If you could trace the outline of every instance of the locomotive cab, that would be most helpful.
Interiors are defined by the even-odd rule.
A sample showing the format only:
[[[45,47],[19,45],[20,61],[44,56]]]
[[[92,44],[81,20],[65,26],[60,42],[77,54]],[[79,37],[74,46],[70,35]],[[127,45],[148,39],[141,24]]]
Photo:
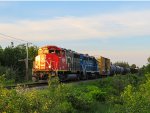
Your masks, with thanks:
[[[55,46],[47,46],[43,47],[38,50],[38,54],[35,58],[34,64],[33,67],[33,78],[35,82],[35,79],[43,79],[41,80],[46,79],[48,79],[48,76],[57,76],[57,71],[61,69],[65,69],[66,68],[65,63],[66,62],[64,56],[65,58],[65,53],[63,49],[62,51],[62,49]]]

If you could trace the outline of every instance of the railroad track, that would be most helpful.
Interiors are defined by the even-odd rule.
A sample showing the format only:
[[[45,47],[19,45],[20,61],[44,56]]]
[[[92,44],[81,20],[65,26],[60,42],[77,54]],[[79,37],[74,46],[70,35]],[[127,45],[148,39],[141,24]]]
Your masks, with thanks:
[[[20,84],[8,86],[5,86],[5,88],[10,89],[16,88],[18,86],[28,88],[32,88],[36,87],[47,86],[48,84],[48,82],[34,82],[36,83],[32,83]]]
[[[47,85],[48,87],[48,82],[46,81],[42,82],[40,82],[30,83],[20,84],[8,86],[5,86],[5,88],[9,89],[13,89],[17,87],[18,86],[26,88],[35,88],[39,89],[46,88]],[[97,78],[95,79],[81,80],[74,80],[63,82],[61,83],[66,84],[71,84],[69,83],[77,84],[82,82],[83,83],[91,81],[93,81],[98,80],[103,78]]]

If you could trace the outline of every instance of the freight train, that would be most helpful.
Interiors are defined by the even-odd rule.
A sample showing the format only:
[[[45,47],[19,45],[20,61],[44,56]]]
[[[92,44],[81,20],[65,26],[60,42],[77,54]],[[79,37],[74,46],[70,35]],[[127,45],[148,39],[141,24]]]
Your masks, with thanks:
[[[101,56],[98,58],[93,57],[95,56],[90,56],[87,54],[81,54],[74,51],[68,49],[62,48],[56,46],[48,45],[50,46],[46,46],[39,48],[38,53],[39,54],[35,57],[35,61],[33,63],[33,67],[32,72],[33,72],[32,76],[32,80],[35,81],[44,80],[48,80],[49,77],[53,77],[58,76],[58,77],[60,81],[75,80],[75,79],[78,80],[94,78],[98,78],[104,76],[111,76],[117,74],[125,74],[130,72],[130,68],[125,68],[111,64],[110,59]]]

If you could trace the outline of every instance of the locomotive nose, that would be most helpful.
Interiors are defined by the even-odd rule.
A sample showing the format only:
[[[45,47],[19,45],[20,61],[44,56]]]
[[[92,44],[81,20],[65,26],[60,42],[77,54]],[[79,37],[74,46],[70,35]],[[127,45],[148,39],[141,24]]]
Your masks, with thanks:
[[[35,62],[35,68],[38,69],[45,69],[45,55],[38,55],[37,57],[36,55]]]

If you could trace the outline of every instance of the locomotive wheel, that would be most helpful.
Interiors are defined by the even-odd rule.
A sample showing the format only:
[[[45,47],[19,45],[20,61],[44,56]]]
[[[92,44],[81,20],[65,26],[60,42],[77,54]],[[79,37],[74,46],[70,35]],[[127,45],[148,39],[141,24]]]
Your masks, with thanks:
[[[37,82],[37,78],[36,77],[32,77],[32,81],[35,82]]]
[[[59,74],[58,77],[60,82],[65,82],[66,80],[66,76],[65,78],[64,74]]]
[[[85,71],[84,79],[87,80],[88,79],[88,75]]]
[[[89,78],[89,74],[87,72],[86,74],[86,80],[90,79]]]
[[[99,77],[97,73],[95,73],[95,79],[99,79],[97,78]]]
[[[77,75],[77,80],[80,80],[80,75]]]
[[[79,75],[80,79],[79,77],[80,80],[84,80],[84,76],[82,71]]]

